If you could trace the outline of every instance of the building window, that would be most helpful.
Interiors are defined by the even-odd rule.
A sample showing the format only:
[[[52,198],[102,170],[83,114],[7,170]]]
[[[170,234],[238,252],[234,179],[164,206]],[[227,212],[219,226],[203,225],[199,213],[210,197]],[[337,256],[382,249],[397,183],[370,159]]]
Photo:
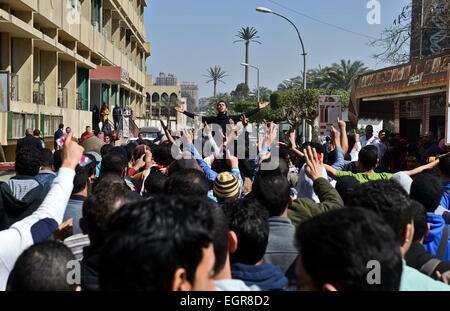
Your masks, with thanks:
[[[35,114],[15,113],[12,112],[11,125],[11,129],[8,134],[8,139],[19,139],[25,136],[25,128],[38,129],[38,124],[39,116]]]
[[[94,27],[96,27],[99,32],[101,32],[101,0],[91,0],[91,22]]]

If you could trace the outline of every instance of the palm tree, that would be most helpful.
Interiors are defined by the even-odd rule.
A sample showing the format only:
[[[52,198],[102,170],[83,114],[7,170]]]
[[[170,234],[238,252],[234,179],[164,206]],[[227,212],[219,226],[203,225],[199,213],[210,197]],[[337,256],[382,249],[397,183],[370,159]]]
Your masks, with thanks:
[[[262,43],[253,39],[256,39],[260,37],[258,36],[257,35],[258,31],[253,27],[243,27],[237,32],[239,33],[235,36],[241,39],[237,40],[232,43],[241,42],[245,42],[246,53],[245,58],[245,63],[249,64],[249,46],[250,42],[256,42],[260,44]],[[249,70],[248,66],[245,66],[245,83],[248,87],[248,70]]]
[[[368,68],[364,66],[363,62],[359,61],[351,62],[350,60],[346,60],[342,59],[339,64],[333,63],[331,67],[328,71],[329,81],[329,85],[327,85],[327,88],[336,89],[341,89],[350,91],[353,85],[353,81],[356,79],[359,74],[366,73],[368,70]]]
[[[207,74],[204,76],[206,77],[210,79],[211,80],[206,81],[206,83],[213,82],[214,86],[214,97],[216,96],[217,84],[217,82],[221,82],[225,84],[225,83],[222,79],[228,76],[224,70],[222,70],[220,66],[215,66],[214,68],[210,67],[211,68],[207,69]]]

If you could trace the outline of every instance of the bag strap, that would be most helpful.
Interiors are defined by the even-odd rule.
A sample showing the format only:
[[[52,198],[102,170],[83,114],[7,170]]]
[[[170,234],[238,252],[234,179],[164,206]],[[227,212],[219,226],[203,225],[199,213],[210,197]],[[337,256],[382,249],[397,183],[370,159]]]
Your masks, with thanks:
[[[446,224],[443,231],[439,247],[436,254],[436,258],[438,259],[442,259],[443,256],[446,249],[449,237],[449,228],[447,224]]]
[[[420,273],[421,272],[428,275],[429,276],[431,276],[433,272],[441,261],[441,260],[434,258],[432,258],[426,262],[420,269]]]

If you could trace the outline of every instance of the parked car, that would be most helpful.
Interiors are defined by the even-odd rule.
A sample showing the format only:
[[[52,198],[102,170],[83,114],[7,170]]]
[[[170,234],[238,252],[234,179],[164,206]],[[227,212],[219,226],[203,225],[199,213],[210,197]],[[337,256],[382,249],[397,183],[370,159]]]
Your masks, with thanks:
[[[144,127],[140,128],[140,133],[144,134],[143,135],[143,139],[147,139],[152,141],[156,138],[158,137],[158,133],[164,134],[163,133],[160,129],[159,129],[156,127]],[[139,138],[137,137],[135,138],[130,138],[129,137],[128,142],[133,141],[135,141]]]

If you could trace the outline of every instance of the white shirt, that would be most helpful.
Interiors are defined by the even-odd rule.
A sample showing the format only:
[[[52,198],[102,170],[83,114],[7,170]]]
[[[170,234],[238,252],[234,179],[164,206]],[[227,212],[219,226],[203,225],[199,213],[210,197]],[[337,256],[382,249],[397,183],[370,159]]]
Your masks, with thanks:
[[[366,135],[360,137],[360,142],[362,147],[364,147],[368,145],[373,145],[377,147],[379,156],[381,158],[384,154],[386,150],[387,147],[386,146],[378,137],[374,136],[367,140]]]
[[[36,243],[42,242],[48,235],[53,233],[51,227],[55,227],[54,229],[61,224],[73,187],[73,181],[75,174],[74,170],[67,168],[60,168],[58,175],[55,179],[46,197],[37,210],[29,216],[15,223],[8,229],[0,231],[0,291],[5,291],[9,275],[14,266],[15,262],[24,250]]]

